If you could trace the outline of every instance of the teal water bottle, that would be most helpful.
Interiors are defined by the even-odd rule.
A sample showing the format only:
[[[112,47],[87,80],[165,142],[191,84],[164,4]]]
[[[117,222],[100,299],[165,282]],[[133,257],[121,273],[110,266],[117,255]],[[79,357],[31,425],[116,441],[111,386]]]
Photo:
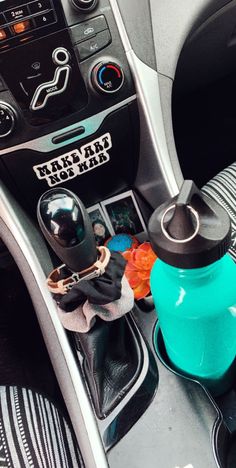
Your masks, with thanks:
[[[152,247],[158,257],[151,272],[151,289],[167,354],[173,368],[183,374],[198,380],[215,395],[219,395],[229,388],[235,375],[236,339],[236,265],[228,253],[231,235],[231,229],[229,216],[223,208],[214,201],[201,193],[192,181],[185,181],[178,196],[160,206],[153,214],[149,223],[149,236]]]

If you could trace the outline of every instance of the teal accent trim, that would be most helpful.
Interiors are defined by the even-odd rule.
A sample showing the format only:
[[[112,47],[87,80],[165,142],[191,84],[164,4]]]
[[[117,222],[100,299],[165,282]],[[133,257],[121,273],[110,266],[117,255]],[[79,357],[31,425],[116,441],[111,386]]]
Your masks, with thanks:
[[[91,116],[84,120],[77,122],[74,124],[52,133],[30,141],[14,146],[13,146],[0,150],[0,155],[4,155],[16,151],[26,149],[32,150],[40,152],[49,152],[58,149],[85,138],[91,135],[97,131],[103,122],[106,117],[114,111],[121,108],[126,105],[136,100],[137,97],[136,94],[95,115]],[[75,129],[79,126],[83,126],[85,128],[85,132],[82,134],[62,142],[58,144],[54,144],[52,141],[54,138]]]

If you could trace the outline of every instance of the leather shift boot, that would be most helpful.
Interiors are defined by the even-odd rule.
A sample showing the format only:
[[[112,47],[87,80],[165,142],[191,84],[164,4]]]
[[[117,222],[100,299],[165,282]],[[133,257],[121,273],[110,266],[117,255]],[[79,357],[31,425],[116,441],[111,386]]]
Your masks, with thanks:
[[[76,341],[77,348],[82,351],[84,358],[84,371],[96,412],[99,418],[103,418],[109,414],[117,405],[127,393],[138,377],[142,363],[142,358],[139,341],[136,337],[129,321],[125,315],[119,319],[112,322],[107,322],[103,321],[98,318],[94,327],[87,333],[73,333]]]

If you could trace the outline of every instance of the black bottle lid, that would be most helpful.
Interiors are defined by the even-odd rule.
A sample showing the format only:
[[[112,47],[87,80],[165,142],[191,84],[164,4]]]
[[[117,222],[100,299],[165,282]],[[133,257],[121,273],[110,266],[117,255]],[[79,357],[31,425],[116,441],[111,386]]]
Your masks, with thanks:
[[[153,250],[160,259],[169,264],[178,268],[188,269],[204,267],[220,259],[229,249],[231,237],[231,226],[230,219],[226,211],[215,201],[201,192],[192,180],[185,180],[182,186],[179,195],[157,208],[151,216],[148,227],[149,237]]]

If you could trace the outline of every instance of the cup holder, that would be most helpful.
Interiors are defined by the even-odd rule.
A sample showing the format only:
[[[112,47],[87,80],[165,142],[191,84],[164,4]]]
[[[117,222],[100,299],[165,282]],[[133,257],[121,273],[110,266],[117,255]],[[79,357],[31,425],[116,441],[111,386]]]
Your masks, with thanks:
[[[201,384],[203,388],[209,392],[213,398],[217,397],[224,394],[231,389],[234,385],[236,381],[236,358],[228,371],[224,375],[221,379],[217,378],[216,379],[204,377],[198,378],[188,373],[184,373],[173,365],[168,356],[166,351],[164,342],[162,334],[160,328],[158,321],[155,327],[153,339],[154,341],[154,348],[158,356],[161,361],[170,371],[179,376]]]
[[[236,365],[235,360],[227,376],[226,382],[221,382],[219,387],[217,387],[218,392],[216,392],[214,387],[213,391],[205,386],[204,383],[191,376],[185,375],[176,369],[175,369],[167,355],[163,338],[158,321],[153,333],[154,348],[158,357],[164,366],[171,372],[183,378],[201,385],[210,394],[212,401],[218,409],[221,416],[221,421],[215,434],[213,445],[220,468],[236,468]]]
[[[215,449],[217,456],[217,460],[219,464],[220,468],[235,468],[236,466],[236,434],[230,434],[224,426],[221,426],[220,431],[218,432],[215,444]]]
[[[170,371],[176,375],[185,379],[197,382],[198,384],[201,382],[199,382],[192,376],[187,375],[183,373],[176,368],[174,367],[167,354],[164,342],[163,337],[159,324],[158,320],[155,326],[153,337],[154,348],[158,357],[164,366]]]
[[[168,357],[165,346],[161,330],[158,321],[157,322],[154,331],[153,340],[154,344],[154,348],[160,360],[165,367],[172,372],[176,374],[179,374],[173,368],[171,363]]]
[[[226,464],[226,468],[235,468],[236,466],[236,434],[234,434],[230,439],[227,449]]]

